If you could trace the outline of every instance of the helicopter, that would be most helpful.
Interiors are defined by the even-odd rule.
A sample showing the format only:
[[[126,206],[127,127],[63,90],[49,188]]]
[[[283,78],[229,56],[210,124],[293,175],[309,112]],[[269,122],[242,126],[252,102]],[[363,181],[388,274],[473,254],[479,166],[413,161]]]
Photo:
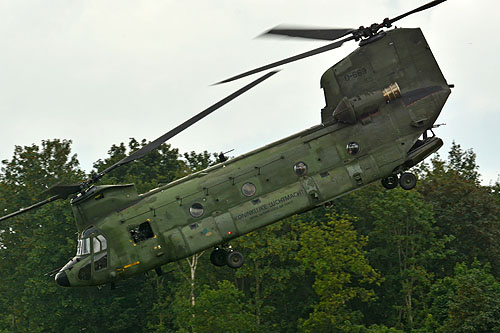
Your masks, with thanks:
[[[226,266],[236,269],[244,264],[244,255],[229,245],[231,240],[295,214],[313,209],[348,193],[380,180],[383,187],[389,190],[398,187],[409,191],[417,185],[417,178],[410,169],[441,148],[443,141],[434,134],[433,127],[454,86],[447,83],[420,28],[392,28],[395,22],[410,15],[433,7],[447,0],[435,0],[394,18],[356,29],[301,29],[278,26],[265,34],[328,40],[333,43],[246,72],[217,83],[229,82],[337,48],[350,41],[359,42],[359,47],[323,73],[321,79],[326,105],[321,111],[321,123],[317,125],[232,159],[220,156],[218,164],[139,195],[133,184],[113,185],[97,185],[100,179],[117,168],[141,158],[187,128],[277,73],[273,70],[255,80],[109,167],[78,184],[60,184],[49,189],[50,198],[0,218],[0,222],[57,200],[72,197],[71,204],[78,232],[76,255],[54,275],[56,283],[63,287],[101,286],[110,283],[112,287],[119,281],[154,269],[161,276],[161,266],[212,248],[210,259],[215,266]]]

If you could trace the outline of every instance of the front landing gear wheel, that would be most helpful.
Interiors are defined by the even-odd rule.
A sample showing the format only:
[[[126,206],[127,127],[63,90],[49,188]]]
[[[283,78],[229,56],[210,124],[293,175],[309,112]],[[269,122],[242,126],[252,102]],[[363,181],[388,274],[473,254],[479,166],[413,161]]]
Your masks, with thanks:
[[[417,179],[415,175],[414,174],[405,172],[401,175],[399,180],[401,188],[406,189],[404,190],[409,190],[413,189],[416,185],[417,183]]]
[[[235,269],[239,268],[243,265],[244,261],[244,257],[243,257],[242,253],[241,253],[237,251],[231,251],[233,252],[229,252],[226,258],[226,262],[229,267]]]
[[[384,188],[389,189],[393,189],[397,187],[398,183],[399,180],[397,175],[394,174],[382,179],[381,182]]]
[[[226,265],[226,259],[228,255],[228,253],[227,251],[223,249],[217,248],[211,252],[210,259],[212,264],[219,267]]]

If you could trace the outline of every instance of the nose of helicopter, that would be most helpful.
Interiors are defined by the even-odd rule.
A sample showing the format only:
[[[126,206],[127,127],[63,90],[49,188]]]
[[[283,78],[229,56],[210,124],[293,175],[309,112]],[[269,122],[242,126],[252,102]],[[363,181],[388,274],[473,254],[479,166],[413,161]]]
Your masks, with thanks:
[[[60,271],[56,274],[55,279],[56,283],[61,286],[65,287],[69,287],[70,285],[69,280],[65,271]]]

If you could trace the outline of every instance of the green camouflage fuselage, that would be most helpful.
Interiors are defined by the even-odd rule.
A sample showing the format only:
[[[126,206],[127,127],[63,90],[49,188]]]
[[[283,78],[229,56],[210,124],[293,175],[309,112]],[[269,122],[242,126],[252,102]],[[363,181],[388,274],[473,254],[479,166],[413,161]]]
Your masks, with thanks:
[[[133,185],[109,186],[95,186],[84,195],[74,199],[72,204],[80,237],[90,239],[90,244],[96,244],[92,237],[102,235],[107,243],[86,248],[63,268],[71,286],[101,285],[141,273],[223,243],[294,214],[308,210],[379,179],[411,167],[443,145],[441,139],[433,138],[416,148],[417,139],[434,124],[450,92],[449,88],[422,34],[420,29],[395,29],[387,32],[385,37],[361,47],[324,73],[321,82],[326,101],[321,124],[238,157],[219,164],[138,196]],[[401,97],[385,102],[381,90],[396,82],[401,90]],[[241,187],[248,183],[254,184],[256,193],[247,197]],[[307,164],[307,174],[300,174],[293,169],[298,162]],[[357,153],[349,154],[345,147],[354,141],[360,147]],[[342,107],[345,111],[344,116],[338,116]]]

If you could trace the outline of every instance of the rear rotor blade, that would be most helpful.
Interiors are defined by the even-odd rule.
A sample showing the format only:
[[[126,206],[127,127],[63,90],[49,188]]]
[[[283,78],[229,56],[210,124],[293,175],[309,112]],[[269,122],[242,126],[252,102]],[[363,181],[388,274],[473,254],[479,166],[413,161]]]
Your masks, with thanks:
[[[340,47],[344,42],[354,39],[355,37],[351,36],[345,39],[311,50],[273,63],[251,70],[246,72],[232,77],[228,79],[221,81],[215,84],[220,84],[230,82],[253,74],[276,67],[282,65],[302,59],[318,54]]]
[[[0,221],[2,221],[26,212],[39,208],[44,205],[59,199],[62,199],[63,197],[59,195],[55,195],[45,200],[39,202],[33,205],[26,208],[23,208],[13,213],[0,217]]]
[[[345,36],[355,30],[353,29],[340,28],[336,29],[325,29],[303,28],[297,28],[282,25],[275,27],[264,33],[260,36],[275,35],[303,38],[311,39],[328,40],[333,41],[340,38]]]
[[[277,73],[279,71],[273,71],[263,76],[240,89],[189,119],[163,135],[140,149],[99,173],[92,182],[94,182],[101,178],[106,174],[118,167],[140,158],[157,148],[166,141],[186,129],[234,99],[270,77]]]
[[[403,18],[415,13],[431,8],[448,0],[435,0],[430,2],[415,9],[389,20],[387,21],[391,24]]]

